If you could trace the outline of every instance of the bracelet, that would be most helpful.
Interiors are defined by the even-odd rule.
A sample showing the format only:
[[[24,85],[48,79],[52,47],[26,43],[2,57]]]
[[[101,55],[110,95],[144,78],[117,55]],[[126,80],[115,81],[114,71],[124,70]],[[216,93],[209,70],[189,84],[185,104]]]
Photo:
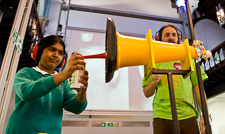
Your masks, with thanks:
[[[205,131],[206,127],[204,125],[203,128],[201,132],[199,133],[201,134]]]
[[[207,126],[203,126],[203,128],[201,132],[199,133],[201,134],[205,131],[206,127]],[[209,116],[209,122],[212,122],[212,118],[210,113]]]

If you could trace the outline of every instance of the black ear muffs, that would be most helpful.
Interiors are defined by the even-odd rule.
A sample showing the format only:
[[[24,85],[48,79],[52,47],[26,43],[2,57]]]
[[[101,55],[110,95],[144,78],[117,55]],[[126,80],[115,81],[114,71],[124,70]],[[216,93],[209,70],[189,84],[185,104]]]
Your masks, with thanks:
[[[33,44],[31,45],[30,53],[31,53],[31,57],[32,57],[32,59],[36,60],[37,57],[37,54],[38,54],[38,49],[40,49],[37,43],[37,44],[33,46]],[[61,63],[56,68],[62,68],[65,64],[67,58],[66,58],[66,55],[63,55],[63,57]],[[40,51],[40,50],[39,50]]]

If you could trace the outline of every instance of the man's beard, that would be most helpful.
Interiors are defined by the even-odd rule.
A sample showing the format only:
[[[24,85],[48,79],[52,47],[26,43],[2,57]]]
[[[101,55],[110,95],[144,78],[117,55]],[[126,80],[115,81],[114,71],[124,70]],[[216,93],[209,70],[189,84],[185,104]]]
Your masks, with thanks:
[[[175,41],[171,39],[167,41],[170,43],[175,43],[177,42],[173,42]]]

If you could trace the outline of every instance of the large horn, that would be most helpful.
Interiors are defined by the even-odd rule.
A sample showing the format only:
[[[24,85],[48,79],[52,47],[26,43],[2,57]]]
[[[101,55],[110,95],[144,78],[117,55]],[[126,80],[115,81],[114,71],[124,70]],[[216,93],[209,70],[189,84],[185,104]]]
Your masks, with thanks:
[[[116,32],[116,28],[114,23],[111,18],[107,18],[106,36],[105,43],[106,53],[101,54],[97,55],[93,55],[89,57],[84,58],[106,58],[106,68],[105,72],[106,78],[106,82],[109,82],[113,77],[115,70],[118,70],[119,68],[131,66],[145,65],[145,78],[149,77],[154,68],[155,63],[167,62],[172,61],[181,61],[182,69],[188,69],[191,65],[193,71],[192,60],[190,59],[202,57],[202,55],[207,55],[207,53],[210,55],[210,52],[207,52],[202,45],[201,51],[203,52],[199,55],[196,51],[196,49],[199,49],[199,45],[189,46],[187,38],[182,45],[163,42],[157,41],[153,41],[151,32],[150,28],[145,38],[140,38],[122,35]]]

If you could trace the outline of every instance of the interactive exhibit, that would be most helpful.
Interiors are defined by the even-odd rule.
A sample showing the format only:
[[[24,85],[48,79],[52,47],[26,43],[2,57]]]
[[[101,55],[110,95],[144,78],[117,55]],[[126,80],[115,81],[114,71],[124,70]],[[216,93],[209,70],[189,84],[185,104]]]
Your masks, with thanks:
[[[134,66],[144,65],[144,80],[148,79],[151,74],[166,74],[168,79],[168,83],[170,95],[170,99],[172,112],[173,121],[175,133],[179,133],[179,125],[177,115],[175,99],[173,83],[172,75],[174,74],[179,75],[183,75],[184,78],[186,78],[194,71],[193,62],[194,58],[198,63],[202,58],[206,59],[211,57],[211,52],[205,50],[203,46],[203,42],[198,40],[194,40],[193,45],[189,47],[189,43],[186,38],[182,44],[183,45],[163,42],[157,41],[152,41],[152,34],[150,29],[149,29],[145,38],[140,38],[122,35],[116,32],[116,28],[114,23],[111,18],[107,18],[107,23],[105,41],[105,46],[106,52],[101,54],[84,56],[83,55],[84,59],[93,58],[102,58],[106,59],[105,62],[105,82],[108,83],[110,82],[114,75],[114,72],[120,68]],[[171,70],[155,69],[155,63],[168,62],[171,61],[180,61],[182,70]]]
[[[107,18],[106,38],[105,42],[106,52],[101,54],[83,56],[85,59],[90,58],[106,58],[105,83],[110,82],[113,77],[115,71],[119,69],[119,68],[132,66],[145,65],[145,74],[144,76],[146,80],[154,72],[155,68],[155,63],[167,62],[172,61],[181,61],[182,70],[186,70],[182,77],[187,78],[194,70],[192,60],[194,57],[198,63],[202,58],[206,59],[211,57],[211,52],[204,49],[203,42],[198,40],[194,40],[193,46],[189,46],[188,40],[186,38],[182,45],[169,43],[158,41],[153,41],[152,36],[151,29],[149,29],[147,34],[145,38],[138,38],[119,34],[116,30],[115,24],[111,18]]]

